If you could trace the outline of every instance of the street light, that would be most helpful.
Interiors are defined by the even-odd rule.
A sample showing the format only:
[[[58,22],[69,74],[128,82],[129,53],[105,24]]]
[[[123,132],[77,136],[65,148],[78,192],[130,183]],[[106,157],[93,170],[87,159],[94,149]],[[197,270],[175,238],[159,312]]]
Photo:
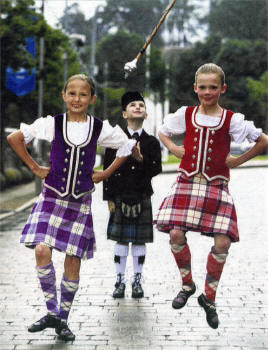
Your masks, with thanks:
[[[96,7],[93,18],[92,19],[92,25],[91,44],[91,48],[90,65],[90,69],[89,74],[90,72],[90,77],[93,78],[96,72],[95,62],[96,50],[96,45],[97,27],[97,22],[96,18],[97,14],[104,11],[103,5],[100,5]]]

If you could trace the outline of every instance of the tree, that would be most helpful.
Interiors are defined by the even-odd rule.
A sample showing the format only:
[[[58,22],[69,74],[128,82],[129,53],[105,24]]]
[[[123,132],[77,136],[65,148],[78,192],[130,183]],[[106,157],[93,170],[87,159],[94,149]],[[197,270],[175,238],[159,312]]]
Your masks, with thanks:
[[[145,57],[142,57],[138,63],[136,72],[125,79],[124,74],[124,67],[125,63],[133,60],[142,46],[143,41],[140,36],[127,33],[127,32],[120,31],[115,34],[108,35],[103,40],[98,43],[96,59],[99,71],[96,77],[98,89],[98,95],[103,102],[102,106],[96,105],[97,112],[102,116],[110,118],[114,113],[115,106],[113,101],[109,98],[111,90],[103,89],[108,87],[114,89],[116,94],[117,89],[123,88],[125,90],[138,90],[147,93],[150,88],[153,93],[158,95],[158,100],[164,100],[165,86],[165,76],[166,70],[159,49],[152,46],[151,49],[150,62],[147,68]],[[145,69],[150,70],[150,80],[146,81]],[[148,55],[150,54],[148,49]]]
[[[163,5],[161,0],[148,1],[132,0],[109,0],[106,5],[104,11],[98,13],[98,17],[102,22],[102,28],[103,32],[107,34],[111,28],[116,28],[120,31],[126,31],[130,33],[134,33],[139,35],[144,38],[150,35],[153,28],[159,20],[160,16],[159,15],[163,9]],[[159,35],[155,41],[161,40]]]
[[[230,39],[235,38],[242,40],[268,40],[268,4],[267,0],[255,0],[257,1],[249,0],[211,0],[211,9],[210,13],[206,19],[209,23],[210,33],[219,33],[222,37]]]
[[[268,44],[263,41],[242,41],[235,39],[224,42],[215,60],[218,64],[223,67],[226,75],[227,91],[224,98],[222,99],[228,108],[238,111],[248,116],[255,122],[258,127],[264,128],[264,115],[262,114],[256,101],[250,100],[249,91],[247,87],[247,79],[249,78],[258,80],[267,69],[267,56]]]
[[[247,78],[247,85],[249,92],[250,99],[257,102],[259,106],[261,112],[264,117],[265,121],[265,129],[264,129],[267,134],[268,130],[268,71],[266,71],[266,72],[262,74],[259,80],[255,80],[251,78]]]
[[[32,19],[35,15],[34,11],[29,8],[35,3],[30,0],[23,0],[16,4],[18,6],[12,6],[12,0],[5,0],[0,3],[1,22],[0,23],[0,45],[1,65],[0,69],[1,83],[1,103],[0,107],[1,123],[1,145],[0,166],[2,171],[4,167],[3,156],[4,127],[7,123],[6,117],[4,112],[8,103],[9,99],[8,97],[9,93],[5,88],[5,73],[7,66],[17,69],[21,67],[27,68],[34,67],[35,61],[29,53],[25,50],[26,38],[27,37],[38,31],[39,23],[38,23]]]
[[[181,50],[177,52],[177,59],[172,61],[170,79],[170,89],[171,111],[175,111],[179,106],[196,104],[198,101],[193,91],[194,76],[197,69],[200,65],[209,62],[213,62],[221,66],[226,73],[227,92],[221,98],[221,104],[225,107],[244,114],[250,119],[254,121],[258,127],[265,128],[264,122],[266,114],[261,110],[258,103],[250,98],[250,93],[247,87],[247,79],[250,78],[258,81],[262,75],[267,69],[267,52],[268,46],[266,42],[260,41],[253,42],[251,41],[242,41],[234,39],[223,42],[219,36],[214,36],[208,38],[204,43],[198,42],[191,48]]]
[[[170,12],[166,21],[167,23],[166,27],[171,35],[171,41],[169,44],[184,46],[190,45],[191,40],[190,38],[196,35],[196,27],[198,27],[198,16],[196,12],[198,6],[191,1],[187,0],[182,0],[177,2]],[[171,34],[174,33],[174,29],[178,34],[178,39],[174,41],[174,35]],[[167,7],[171,0],[164,0],[165,7],[166,5]]]
[[[44,20],[42,15],[35,12],[31,6],[35,3],[31,0],[20,0],[15,3],[10,0],[0,1],[1,7],[2,19],[0,23],[1,47],[5,50],[1,57],[1,90],[2,94],[1,115],[1,143],[4,139],[4,130],[5,126],[14,127],[19,127],[20,122],[30,123],[37,117],[37,89],[22,97],[18,97],[5,88],[5,75],[6,67],[9,66],[16,70],[22,67],[26,68],[30,68],[34,66],[38,68],[39,38],[44,35],[45,41],[45,68],[43,73],[44,87],[44,115],[51,114],[55,114],[62,111],[62,102],[60,94],[63,84],[63,53],[67,50],[69,60],[68,71],[68,75],[79,72],[80,70],[76,55],[69,47],[68,42],[68,38],[58,30],[51,29]],[[25,38],[29,36],[34,36],[36,40],[36,58],[35,60],[25,51]],[[3,169],[3,156],[4,148],[2,142],[1,149],[1,169]]]
[[[166,60],[170,68],[169,73],[169,79],[170,83],[169,85],[170,107],[171,111],[175,111],[179,106],[196,104],[198,101],[193,91],[193,88],[195,72],[200,65],[207,62],[215,61],[215,57],[219,51],[222,44],[221,38],[216,35],[208,38],[204,43],[198,41],[193,47],[183,48],[177,48],[170,51],[172,52],[165,52]]]
[[[97,111],[105,118],[114,113],[110,110],[113,108],[113,102],[110,106],[109,101],[107,106],[106,101],[107,95],[104,94],[103,88],[109,87],[114,89],[123,88],[127,88],[130,90],[135,90],[144,91],[145,85],[145,60],[142,58],[138,65],[136,74],[132,75],[126,80],[124,76],[124,64],[134,58],[142,45],[142,39],[136,35],[129,35],[128,33],[119,31],[118,33],[109,35],[99,42],[97,46],[96,62],[99,69],[98,73],[95,78],[98,86],[98,95],[103,102],[102,106],[96,105]]]

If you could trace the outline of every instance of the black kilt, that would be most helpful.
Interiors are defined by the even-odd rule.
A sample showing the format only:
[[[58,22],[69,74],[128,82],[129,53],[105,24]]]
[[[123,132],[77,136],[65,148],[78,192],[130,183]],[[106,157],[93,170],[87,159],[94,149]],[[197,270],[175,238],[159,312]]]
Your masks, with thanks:
[[[128,212],[129,212],[124,203],[128,201],[120,196],[115,196],[115,210],[112,212],[110,212],[110,216],[108,224],[107,233],[107,238],[119,242],[141,244],[153,242],[152,210],[151,197],[145,196],[139,200],[140,207],[136,206],[135,208],[135,203],[130,203],[130,207],[134,209],[135,213],[130,218]]]

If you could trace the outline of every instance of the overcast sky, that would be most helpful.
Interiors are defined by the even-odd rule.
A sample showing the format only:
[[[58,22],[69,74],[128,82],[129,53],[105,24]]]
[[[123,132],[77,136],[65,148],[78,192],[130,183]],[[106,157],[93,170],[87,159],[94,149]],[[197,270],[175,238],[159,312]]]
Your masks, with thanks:
[[[106,0],[44,0],[44,7],[45,13],[44,11],[45,18],[49,25],[55,28],[59,20],[63,15],[65,7],[73,4],[78,2],[80,10],[84,13],[86,19],[91,18],[94,14],[96,7],[100,5],[105,5]],[[197,4],[201,6],[200,11],[203,14],[208,11],[209,4],[209,0],[191,0],[193,4]],[[193,42],[195,41],[204,39],[205,35],[204,28],[196,28],[197,34],[192,40]],[[35,0],[36,8],[38,10],[40,10],[42,4],[42,0]],[[151,0],[141,0],[144,1],[153,1]]]
[[[69,6],[74,3],[78,3],[80,8],[81,12],[83,12],[86,18],[87,19],[93,16],[95,9],[98,5],[102,5],[106,3],[106,1],[104,0],[45,0],[44,5],[45,13],[44,11],[45,18],[49,25],[50,25],[55,28],[58,21],[60,17],[62,17],[66,4]],[[36,8],[40,10],[42,2],[41,0],[37,0],[35,1],[36,5]]]

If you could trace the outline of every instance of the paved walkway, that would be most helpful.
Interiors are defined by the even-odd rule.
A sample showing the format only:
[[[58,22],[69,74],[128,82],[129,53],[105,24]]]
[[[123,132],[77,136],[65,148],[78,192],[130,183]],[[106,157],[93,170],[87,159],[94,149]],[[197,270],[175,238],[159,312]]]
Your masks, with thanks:
[[[186,307],[179,311],[171,308],[171,301],[180,288],[178,273],[169,250],[168,236],[155,231],[155,242],[149,245],[144,270],[144,281],[145,298],[138,300],[132,300],[131,293],[132,260],[130,256],[127,263],[127,274],[128,278],[126,296],[123,300],[114,300],[111,295],[115,279],[113,259],[113,242],[107,241],[105,233],[108,216],[106,203],[101,200],[101,185],[97,185],[93,200],[94,223],[97,241],[97,249],[94,259],[82,263],[80,288],[77,293],[69,319],[70,325],[77,337],[75,343],[67,344],[63,343],[56,338],[54,331],[49,329],[37,334],[27,333],[27,326],[45,314],[44,302],[36,276],[33,252],[19,244],[19,236],[30,209],[23,210],[2,220],[0,235],[0,350],[52,350],[56,349],[89,350],[176,350],[253,350],[268,349],[268,285],[267,281],[268,269],[267,262],[268,240],[267,232],[268,222],[268,168],[233,169],[230,187],[235,200],[239,219],[241,242],[233,245],[230,252],[219,288],[217,299],[218,311],[221,323],[217,330],[210,329],[206,323],[204,311],[197,305],[197,296],[203,292],[206,258],[213,241],[191,232],[187,236],[192,252],[193,275],[199,290],[189,301]],[[153,198],[154,212],[174,179],[175,174],[164,174],[154,179],[155,194]],[[63,269],[64,254],[54,252],[53,257],[57,272],[57,279],[59,284]]]

